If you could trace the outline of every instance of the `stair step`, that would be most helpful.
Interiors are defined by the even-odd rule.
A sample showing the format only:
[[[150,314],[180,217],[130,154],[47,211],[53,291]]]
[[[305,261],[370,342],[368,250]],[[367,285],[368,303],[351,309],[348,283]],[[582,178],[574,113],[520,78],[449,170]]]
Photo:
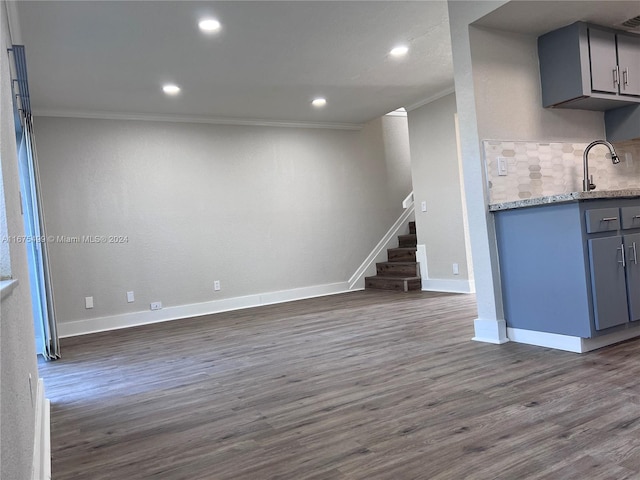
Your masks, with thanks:
[[[409,221],[409,233],[412,234],[416,234],[416,225],[415,221],[411,221],[410,223]]]
[[[385,262],[377,263],[376,266],[377,275],[387,277],[419,277],[420,275],[418,262]]]
[[[365,277],[365,289],[373,289],[390,290],[406,292],[411,291],[421,291],[421,277],[399,277],[377,276]]]
[[[399,247],[415,247],[417,244],[417,235],[415,234],[409,234],[407,235],[399,235],[398,237],[399,243]]]
[[[416,262],[416,247],[407,247],[405,248],[397,248],[387,249],[388,257],[389,262]]]

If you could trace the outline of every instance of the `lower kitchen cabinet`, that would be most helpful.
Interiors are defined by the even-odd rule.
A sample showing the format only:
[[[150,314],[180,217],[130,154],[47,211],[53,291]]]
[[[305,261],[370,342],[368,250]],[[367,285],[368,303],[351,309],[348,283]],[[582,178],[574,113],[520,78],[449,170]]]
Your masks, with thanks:
[[[494,212],[506,325],[511,328],[590,338],[628,328],[640,327],[640,223],[636,217],[640,212],[640,198],[583,200],[566,203],[542,205]]]
[[[628,296],[630,319],[632,321],[640,321],[640,233],[623,236],[626,250],[626,258],[627,288]]]
[[[630,321],[628,303],[627,284],[625,272],[624,248],[623,237],[619,236],[613,236],[588,240],[591,280],[595,328],[600,330],[624,324]]]

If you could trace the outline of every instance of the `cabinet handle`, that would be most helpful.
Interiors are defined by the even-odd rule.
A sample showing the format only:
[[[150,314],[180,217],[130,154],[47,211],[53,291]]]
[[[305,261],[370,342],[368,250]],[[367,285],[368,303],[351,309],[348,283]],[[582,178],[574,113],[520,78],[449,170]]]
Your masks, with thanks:
[[[640,219],[640,215],[636,215],[632,218],[635,219]]]
[[[618,219],[618,217],[604,217],[606,218],[602,218],[601,221],[602,222],[617,221]]]
[[[626,261],[625,254],[624,245],[622,245],[616,250],[620,250],[622,259],[618,261],[618,263],[623,265],[622,266],[624,269],[626,266]]]
[[[614,88],[617,88],[618,87],[620,83],[619,78],[619,66],[616,66],[613,70],[613,84]]]
[[[623,86],[625,86],[625,88],[628,84],[628,80],[629,74],[628,67],[623,70]]]
[[[628,248],[633,251],[633,260],[634,264],[638,265],[637,255],[636,242],[633,242],[632,246]]]

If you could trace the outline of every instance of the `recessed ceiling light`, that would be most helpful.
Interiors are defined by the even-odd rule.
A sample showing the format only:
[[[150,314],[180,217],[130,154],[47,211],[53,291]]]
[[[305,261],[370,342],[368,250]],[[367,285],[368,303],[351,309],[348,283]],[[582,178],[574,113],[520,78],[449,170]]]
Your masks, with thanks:
[[[314,107],[319,108],[326,106],[327,102],[325,98],[318,97],[320,98],[316,98],[311,102]]]
[[[397,57],[401,57],[406,55],[407,54],[409,49],[408,46],[404,45],[400,45],[395,47],[389,52],[391,56]]]
[[[199,21],[198,25],[201,31],[208,33],[212,33],[216,32],[220,30],[221,26],[220,22],[216,19],[211,18],[207,18]]]
[[[175,95],[179,93],[181,89],[177,85],[171,84],[167,84],[162,87],[162,88],[164,92],[165,93],[169,95]]]

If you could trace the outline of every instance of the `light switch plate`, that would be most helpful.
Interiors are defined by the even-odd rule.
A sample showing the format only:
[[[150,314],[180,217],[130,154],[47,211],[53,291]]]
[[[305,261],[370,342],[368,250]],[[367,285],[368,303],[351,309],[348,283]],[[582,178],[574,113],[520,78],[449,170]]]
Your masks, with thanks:
[[[421,210],[422,212],[426,212],[427,210],[427,203],[426,201],[422,201],[421,204]]]
[[[127,302],[129,303],[133,303],[135,300],[134,292],[132,291],[128,291],[127,294]]]
[[[498,157],[498,175],[501,176],[507,176],[508,174],[508,170],[507,159],[504,157]]]
[[[94,308],[94,306],[93,297],[91,296],[87,297],[85,297],[85,307],[86,309],[90,309]]]

